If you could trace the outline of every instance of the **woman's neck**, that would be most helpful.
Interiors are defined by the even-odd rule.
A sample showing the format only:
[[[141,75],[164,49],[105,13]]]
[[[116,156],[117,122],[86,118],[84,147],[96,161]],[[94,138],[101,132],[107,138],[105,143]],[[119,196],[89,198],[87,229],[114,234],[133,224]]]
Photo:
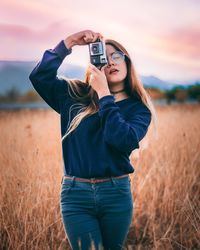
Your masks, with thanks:
[[[121,92],[114,94],[111,93],[114,97],[116,101],[119,101],[125,99],[129,97],[125,91]]]

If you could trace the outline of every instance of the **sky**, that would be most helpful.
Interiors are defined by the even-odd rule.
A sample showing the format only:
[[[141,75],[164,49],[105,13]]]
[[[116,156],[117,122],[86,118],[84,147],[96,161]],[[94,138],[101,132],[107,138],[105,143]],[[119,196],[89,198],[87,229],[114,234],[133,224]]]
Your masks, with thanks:
[[[20,0],[16,1],[12,0],[0,0],[0,60],[37,61],[41,59],[43,54],[46,49],[53,49],[60,41],[77,32],[84,30],[91,30],[95,32],[99,32],[106,38],[111,38],[121,43],[127,50],[131,57],[137,72],[139,75],[148,76],[152,75],[166,81],[187,82],[199,80],[200,78],[200,0],[155,0],[151,1],[147,0],[103,0],[99,1],[83,0],[75,0],[71,1],[67,0]],[[71,54],[64,59],[63,63],[67,63],[80,65],[86,68],[89,61],[89,52],[88,45],[83,46],[74,46]]]

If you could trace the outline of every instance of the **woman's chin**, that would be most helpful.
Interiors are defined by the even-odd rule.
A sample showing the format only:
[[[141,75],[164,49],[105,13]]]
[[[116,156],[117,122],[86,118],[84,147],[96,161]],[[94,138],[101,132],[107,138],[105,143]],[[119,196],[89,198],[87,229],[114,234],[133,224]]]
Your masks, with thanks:
[[[122,79],[118,78],[112,78],[108,79],[108,82],[111,83],[117,83],[122,82]]]

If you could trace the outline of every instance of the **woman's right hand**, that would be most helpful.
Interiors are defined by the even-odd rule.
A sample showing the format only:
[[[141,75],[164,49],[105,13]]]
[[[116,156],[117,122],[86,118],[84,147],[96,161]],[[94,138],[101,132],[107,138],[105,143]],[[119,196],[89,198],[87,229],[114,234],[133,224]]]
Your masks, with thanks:
[[[92,30],[86,30],[75,33],[69,36],[65,39],[64,38],[64,42],[67,48],[69,48],[69,49],[76,45],[86,45],[90,43],[95,42],[98,38],[103,39],[103,35],[102,34],[97,32],[93,32]]]

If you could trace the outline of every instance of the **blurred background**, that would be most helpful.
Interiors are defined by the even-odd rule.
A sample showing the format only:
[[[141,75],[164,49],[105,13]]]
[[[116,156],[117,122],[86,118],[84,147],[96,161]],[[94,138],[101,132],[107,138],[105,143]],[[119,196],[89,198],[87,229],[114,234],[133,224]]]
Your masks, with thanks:
[[[199,27],[200,21],[199,12],[200,2],[196,0],[190,0],[164,1],[156,0],[152,2],[146,0],[136,1],[100,1],[102,2],[88,0],[82,1],[57,1],[53,0],[33,1],[20,0],[16,2],[9,0],[1,0],[0,17],[0,34],[1,38],[0,51],[0,108],[6,108],[5,103],[19,103],[14,105],[7,105],[7,107],[22,107],[47,107],[33,89],[28,78],[30,72],[41,58],[45,50],[54,48],[60,41],[73,33],[86,29],[90,29],[103,34],[105,38],[115,39],[123,44],[130,54],[140,78],[144,85],[148,90],[156,104],[162,104],[178,102],[188,102],[199,101],[200,97],[199,85],[200,81],[200,32]],[[88,46],[74,46],[72,54],[67,57],[59,69],[57,74],[63,74],[69,77],[82,79],[89,60],[89,51]]]
[[[136,171],[130,175],[134,206],[133,220],[124,249],[149,250],[189,249],[194,250],[200,249],[200,139],[200,28],[200,0],[156,0],[152,1],[144,0],[105,1],[77,0],[39,0],[0,0],[0,132],[0,249],[19,250],[33,249],[40,250],[66,250],[70,247],[62,225],[59,204],[60,185],[63,167],[60,128],[60,116],[43,101],[33,88],[28,78],[30,73],[42,57],[45,50],[54,48],[61,40],[74,33],[87,29],[99,32],[106,38],[114,39],[122,43],[131,56],[138,75],[153,100],[157,114],[157,128],[159,137],[155,139],[151,126],[143,150],[133,152],[129,158]],[[89,60],[89,46],[75,46],[72,53],[65,58],[58,71],[58,75],[82,79]]]

